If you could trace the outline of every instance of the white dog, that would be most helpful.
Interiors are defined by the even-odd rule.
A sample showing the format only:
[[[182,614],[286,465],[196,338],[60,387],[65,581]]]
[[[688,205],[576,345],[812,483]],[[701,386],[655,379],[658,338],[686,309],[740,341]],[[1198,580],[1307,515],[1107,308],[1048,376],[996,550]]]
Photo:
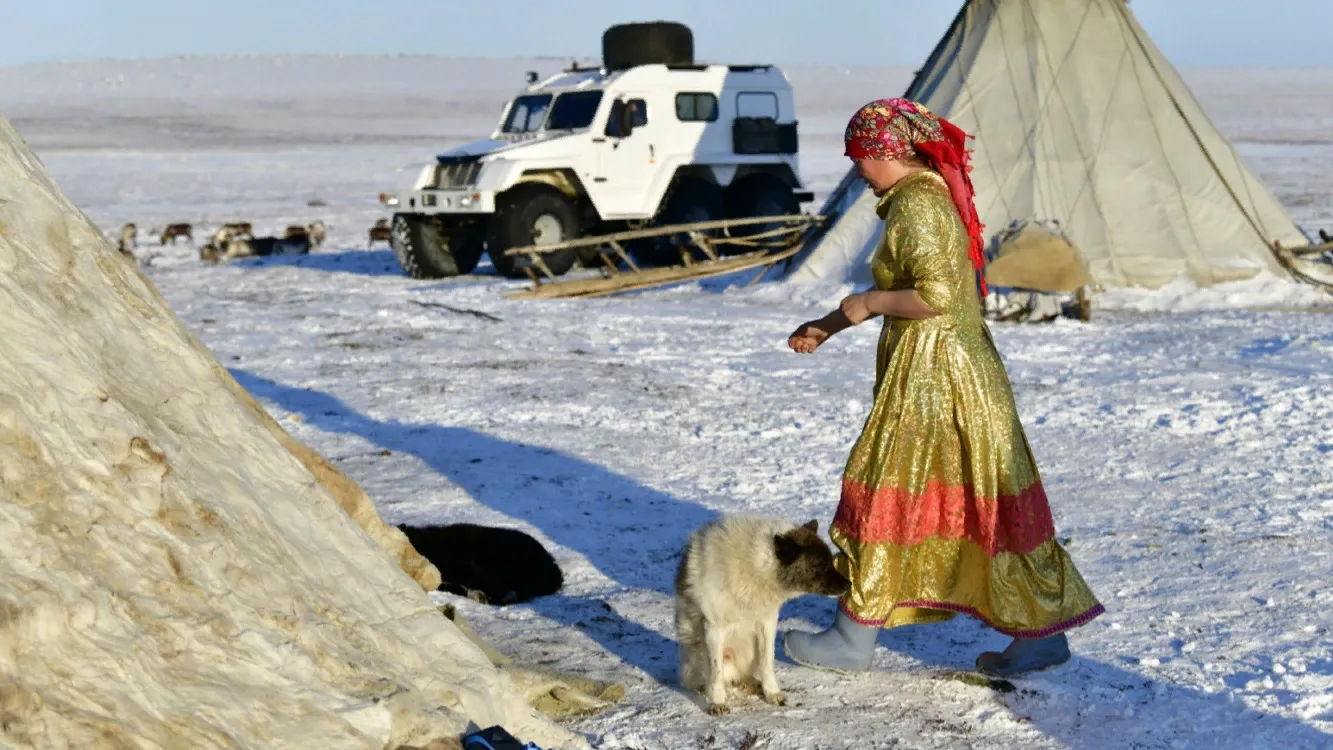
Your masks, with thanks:
[[[744,515],[723,517],[696,530],[686,544],[676,579],[676,625],[680,650],[680,682],[685,688],[705,692],[711,714],[720,715],[728,712],[728,688],[732,686],[760,695],[771,705],[785,704],[774,670],[778,616],[782,604],[805,593],[838,597],[848,590],[850,582],[834,569],[831,548],[817,535],[818,521],[812,520],[800,527],[782,519]]]

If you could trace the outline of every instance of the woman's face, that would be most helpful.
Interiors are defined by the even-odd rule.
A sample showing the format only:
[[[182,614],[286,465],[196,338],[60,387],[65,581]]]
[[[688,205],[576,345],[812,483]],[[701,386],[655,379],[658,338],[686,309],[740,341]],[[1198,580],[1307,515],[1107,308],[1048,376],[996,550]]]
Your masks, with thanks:
[[[882,196],[900,180],[911,172],[912,168],[905,162],[897,160],[855,159],[854,162],[857,173],[870,187],[875,196]]]

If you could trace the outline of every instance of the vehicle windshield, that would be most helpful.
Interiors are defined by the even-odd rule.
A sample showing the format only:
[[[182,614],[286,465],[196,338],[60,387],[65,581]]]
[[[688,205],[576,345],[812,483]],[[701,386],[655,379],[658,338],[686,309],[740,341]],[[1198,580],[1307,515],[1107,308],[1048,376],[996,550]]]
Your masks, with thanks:
[[[549,94],[519,96],[515,99],[501,127],[502,132],[511,134],[530,133],[543,129],[550,130],[571,130],[590,127],[601,102],[603,92],[599,90],[564,93],[555,97]]]
[[[507,133],[525,133],[534,132],[540,129],[544,122],[553,97],[549,95],[531,95],[517,97],[513,102],[500,131]]]
[[[557,97],[552,107],[549,119],[546,126],[547,130],[571,130],[589,127],[595,117],[603,92],[599,90],[565,93]]]

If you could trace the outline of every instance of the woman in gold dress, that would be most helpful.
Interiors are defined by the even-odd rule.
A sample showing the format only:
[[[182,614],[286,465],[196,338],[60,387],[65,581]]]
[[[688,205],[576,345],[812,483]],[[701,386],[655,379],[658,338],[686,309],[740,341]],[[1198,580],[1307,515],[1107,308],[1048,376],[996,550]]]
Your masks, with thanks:
[[[868,670],[879,629],[946,620],[962,612],[1013,638],[1005,651],[980,654],[976,669],[989,674],[1010,675],[1057,665],[1070,659],[1065,631],[1086,623],[1105,611],[1054,537],[1053,520],[1029,444],[1020,423],[1008,377],[981,312],[982,227],[974,205],[965,133],[913,101],[889,98],[866,105],[851,119],[846,132],[846,153],[879,199],[877,210],[886,227],[872,264],[875,289],[846,297],[835,312],[799,327],[788,340],[792,350],[809,354],[832,335],[879,315],[886,319],[879,345],[873,407],[846,464],[839,504],[829,533],[840,552],[835,562],[853,585],[840,602],[834,625],[823,633],[788,632],[783,649],[797,663],[843,672]]]

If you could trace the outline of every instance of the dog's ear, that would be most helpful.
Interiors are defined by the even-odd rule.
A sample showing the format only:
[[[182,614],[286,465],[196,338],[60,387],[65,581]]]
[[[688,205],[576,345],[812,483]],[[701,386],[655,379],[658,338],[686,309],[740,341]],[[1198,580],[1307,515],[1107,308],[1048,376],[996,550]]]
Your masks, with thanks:
[[[808,530],[813,533],[818,533],[818,523],[817,519],[812,519],[800,527]]]
[[[799,544],[788,536],[782,535],[774,535],[774,544],[775,554],[781,566],[788,566],[794,563],[801,553],[801,548]]]

